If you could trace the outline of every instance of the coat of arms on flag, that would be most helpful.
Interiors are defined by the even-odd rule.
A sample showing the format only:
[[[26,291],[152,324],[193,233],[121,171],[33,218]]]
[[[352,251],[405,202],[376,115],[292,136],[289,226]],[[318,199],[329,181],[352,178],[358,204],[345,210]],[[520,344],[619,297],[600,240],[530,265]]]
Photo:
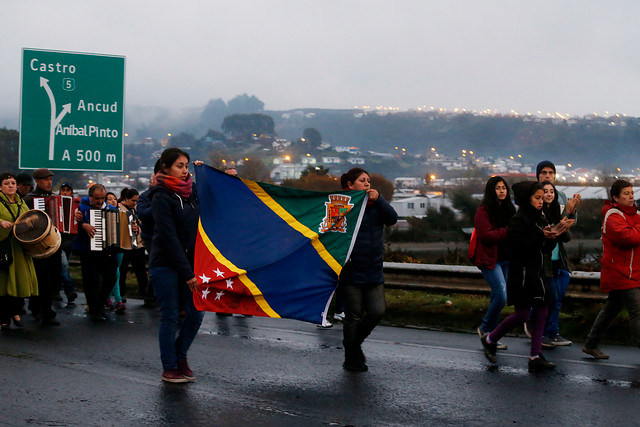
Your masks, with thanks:
[[[199,291],[194,293],[194,303],[199,310],[291,318],[316,323],[323,322],[342,267],[348,258],[366,206],[366,193],[362,191],[317,192],[290,188],[233,177],[205,165],[194,168],[201,213],[196,243],[195,272],[198,279]]]
[[[347,195],[337,194],[329,194],[329,202],[325,202],[326,210],[326,215],[320,225],[319,233],[325,233],[330,231],[346,233],[347,229],[346,214],[350,211],[353,206],[350,202],[351,197]]]

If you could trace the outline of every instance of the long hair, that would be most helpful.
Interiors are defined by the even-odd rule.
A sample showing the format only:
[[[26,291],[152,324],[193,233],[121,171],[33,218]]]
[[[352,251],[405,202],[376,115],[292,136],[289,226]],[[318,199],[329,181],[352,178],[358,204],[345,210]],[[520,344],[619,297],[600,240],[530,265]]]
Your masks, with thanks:
[[[515,207],[512,202],[509,187],[506,181],[500,175],[489,178],[486,184],[483,199],[481,203],[487,211],[491,223],[497,225],[495,226],[503,227],[507,225],[509,220],[515,213]],[[506,198],[501,202],[498,198],[495,189],[496,185],[501,182],[504,183],[507,190]]]
[[[544,201],[543,208],[543,212],[549,224],[557,224],[562,219],[558,192],[555,186],[551,181],[545,181],[541,183],[543,190],[546,185],[551,185],[554,191],[554,198],[552,202],[548,204]]]

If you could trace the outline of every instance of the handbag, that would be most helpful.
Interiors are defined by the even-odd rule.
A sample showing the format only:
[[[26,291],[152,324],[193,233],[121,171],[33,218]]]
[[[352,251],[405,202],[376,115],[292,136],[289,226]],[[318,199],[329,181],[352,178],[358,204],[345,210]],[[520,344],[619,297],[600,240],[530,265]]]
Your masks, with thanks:
[[[474,262],[475,260],[476,253],[477,249],[477,239],[475,227],[472,232],[469,244],[468,252],[468,256],[470,260]]]

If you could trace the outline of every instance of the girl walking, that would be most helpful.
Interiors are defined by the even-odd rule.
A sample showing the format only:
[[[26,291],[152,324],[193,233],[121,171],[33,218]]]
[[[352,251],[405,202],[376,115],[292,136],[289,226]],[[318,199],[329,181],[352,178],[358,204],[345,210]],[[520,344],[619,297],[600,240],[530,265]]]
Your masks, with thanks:
[[[541,184],[534,182],[521,182],[513,186],[516,204],[521,208],[509,221],[507,230],[509,253],[509,274],[507,280],[507,292],[508,304],[515,306],[515,312],[498,325],[492,332],[482,335],[481,340],[485,355],[491,363],[497,362],[496,352],[498,341],[510,331],[528,321],[531,328],[531,344],[528,371],[533,372],[555,368],[555,364],[546,360],[542,353],[542,338],[544,323],[548,314],[549,294],[548,286],[540,275],[543,264],[543,252],[550,252],[555,244],[555,237],[565,230],[560,225],[552,229],[547,225],[542,212],[544,191]]]

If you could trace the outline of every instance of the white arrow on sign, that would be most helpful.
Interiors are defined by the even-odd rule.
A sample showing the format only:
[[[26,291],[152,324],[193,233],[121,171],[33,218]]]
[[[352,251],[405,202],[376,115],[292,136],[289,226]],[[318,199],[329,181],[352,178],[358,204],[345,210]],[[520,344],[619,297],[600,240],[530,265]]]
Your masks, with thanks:
[[[48,80],[40,76],[40,86],[44,88],[48,96],[50,101],[51,111],[50,130],[49,153],[49,161],[54,160],[55,127],[56,127],[67,113],[71,114],[71,103],[63,105],[63,109],[60,114],[56,118],[56,113],[57,109],[55,99],[53,94],[48,84]]]

